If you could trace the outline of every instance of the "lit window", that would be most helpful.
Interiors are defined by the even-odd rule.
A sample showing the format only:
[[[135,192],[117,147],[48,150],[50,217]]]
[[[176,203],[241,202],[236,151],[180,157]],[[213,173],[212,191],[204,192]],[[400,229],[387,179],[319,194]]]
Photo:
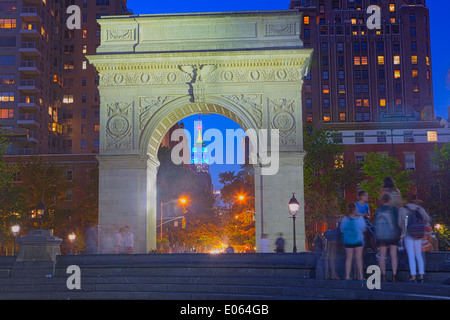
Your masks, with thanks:
[[[363,65],[367,65],[368,63],[367,56],[362,56],[361,59],[361,64]]]
[[[358,107],[362,107],[362,99],[356,99],[356,106]]]
[[[340,121],[346,121],[346,113],[345,112],[341,112],[339,116],[340,116]]]
[[[419,92],[419,85],[418,84],[414,84],[413,86],[413,90],[415,93]]]
[[[343,154],[339,154],[335,156],[335,169],[342,168],[344,168],[344,156]],[[341,141],[340,143],[342,143]],[[342,140],[342,137],[341,138]]]
[[[82,36],[84,39],[87,38],[87,31],[85,28],[82,32]]]
[[[418,70],[417,69],[413,69],[412,72],[412,76],[413,78],[417,78],[418,76]]]
[[[354,57],[354,65],[361,65],[361,61],[360,57]]]
[[[323,121],[326,122],[330,122],[331,120],[331,118],[329,114],[325,114],[323,118]]]
[[[352,25],[358,24],[357,23],[357,22],[356,18],[352,18],[351,21]]]
[[[395,17],[391,17],[390,20],[391,24],[395,24],[396,20]]]
[[[380,107],[385,107],[386,105],[386,99],[382,98],[384,99],[380,99]]]
[[[384,56],[378,56],[378,65],[384,65]]]
[[[427,66],[430,66],[430,59],[427,55],[426,57],[426,62]]]
[[[394,65],[399,65],[400,63],[400,56],[394,56]]]
[[[390,12],[395,12],[395,4],[391,3],[390,5],[389,3],[389,8]]]
[[[330,92],[329,87],[329,85],[323,85],[323,92],[324,94],[328,94]]]
[[[369,107],[370,106],[369,99],[364,99],[363,102],[364,107]]]
[[[305,25],[309,25],[310,21],[310,17],[308,16],[304,16],[304,17],[303,21]]]
[[[413,55],[412,57],[411,55],[411,62],[413,65],[417,65],[418,59],[417,55]]]
[[[82,68],[84,71],[87,67],[87,61],[82,61]]]
[[[430,142],[437,142],[438,140],[437,131],[427,131],[427,141]]]
[[[394,70],[394,78],[397,79],[401,77],[401,75],[400,70]]]
[[[73,103],[73,95],[71,94],[67,94],[65,95],[64,95],[63,99],[63,103]]]

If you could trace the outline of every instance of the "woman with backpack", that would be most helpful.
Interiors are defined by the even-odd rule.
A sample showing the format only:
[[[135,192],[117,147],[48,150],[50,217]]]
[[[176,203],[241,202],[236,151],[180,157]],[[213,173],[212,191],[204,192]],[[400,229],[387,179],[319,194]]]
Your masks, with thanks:
[[[340,226],[342,237],[342,239],[346,253],[346,260],[345,264],[346,276],[347,281],[351,280],[350,274],[352,268],[353,256],[355,256],[356,263],[358,274],[358,278],[360,281],[364,281],[363,270],[363,260],[364,238],[364,233],[366,229],[366,223],[364,219],[361,215],[357,215],[357,207],[355,203],[349,203],[348,208],[348,214],[343,218]]]
[[[430,218],[426,211],[423,209],[421,200],[411,200],[407,205],[401,208],[399,212],[402,234],[402,236],[407,253],[411,277],[409,281],[413,282],[424,283],[425,265],[424,257],[422,254],[422,240],[431,234]],[[417,280],[417,272],[416,267],[418,268],[419,277]]]
[[[391,198],[391,205],[396,207],[399,208],[403,206],[403,201],[400,190],[398,188],[395,184],[391,177],[385,177],[383,181],[383,187],[381,191],[380,200],[384,194],[388,194]]]
[[[390,251],[392,270],[393,275],[392,278],[392,282],[397,282],[398,257],[397,256],[398,244],[401,235],[399,223],[399,216],[397,207],[392,204],[392,199],[389,193],[385,193],[381,199],[381,207],[378,208],[375,213],[375,237],[380,250],[379,265],[381,270],[383,283],[387,281],[386,274],[386,259],[388,247]]]

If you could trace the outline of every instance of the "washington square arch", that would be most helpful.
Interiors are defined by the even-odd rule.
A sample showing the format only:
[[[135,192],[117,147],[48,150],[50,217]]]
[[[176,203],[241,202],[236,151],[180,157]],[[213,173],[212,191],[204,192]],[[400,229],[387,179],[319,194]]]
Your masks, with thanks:
[[[300,203],[300,208],[296,221],[296,241],[299,252],[305,250],[305,235],[303,201],[303,150],[301,93],[303,77],[308,73],[313,49],[304,49],[300,36],[302,17],[300,11],[283,11],[202,13],[105,17],[97,21],[101,26],[101,43],[96,54],[88,57],[100,74],[99,90],[101,99],[100,114],[99,191],[99,227],[106,230],[108,226],[131,226],[135,238],[134,253],[146,253],[156,248],[156,222],[157,202],[156,177],[159,164],[157,152],[163,137],[175,123],[193,114],[220,114],[233,120],[245,130],[276,132],[280,148],[271,148],[274,140],[269,137],[264,142],[259,135],[250,136],[250,144],[257,150],[262,143],[268,143],[266,154],[278,159],[276,174],[264,174],[265,167],[270,165],[261,153],[257,152],[255,163],[255,234],[257,242],[263,231],[272,242],[283,231],[287,251],[292,250],[293,236],[292,225],[287,205],[293,192]],[[100,235],[99,246],[106,240]]]

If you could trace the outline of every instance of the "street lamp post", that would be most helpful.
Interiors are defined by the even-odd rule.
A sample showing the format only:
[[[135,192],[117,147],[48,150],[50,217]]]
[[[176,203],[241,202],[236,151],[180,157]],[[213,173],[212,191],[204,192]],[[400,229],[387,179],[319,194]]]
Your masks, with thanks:
[[[44,204],[42,200],[41,200],[36,210],[37,216],[39,216],[40,229],[42,229],[42,220],[46,209]]]
[[[69,240],[71,244],[71,252],[69,253],[73,254],[73,247],[76,236],[72,231],[72,233],[68,235]]]
[[[160,233],[160,238],[162,241],[163,235],[163,206],[164,206],[170,203],[175,202],[180,202],[180,204],[185,205],[187,202],[187,198],[183,197],[182,198],[176,199],[171,200],[165,203],[161,202],[161,208],[160,206],[161,216]]]
[[[293,220],[293,252],[296,253],[297,251],[296,242],[296,238],[295,223],[296,215],[299,209],[299,204],[296,198],[295,197],[295,193],[293,193],[293,195],[288,204],[289,210]]]
[[[14,243],[13,244],[13,255],[15,255],[16,251],[16,240],[20,230],[20,226],[18,225],[13,225],[11,228],[11,230],[13,234]]]

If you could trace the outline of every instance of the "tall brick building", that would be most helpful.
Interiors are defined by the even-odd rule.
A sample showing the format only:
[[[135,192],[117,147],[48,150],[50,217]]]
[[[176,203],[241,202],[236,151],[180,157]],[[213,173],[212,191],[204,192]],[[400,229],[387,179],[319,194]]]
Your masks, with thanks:
[[[0,1],[0,121],[10,138],[8,153],[21,155],[67,153],[98,153],[98,119],[99,99],[97,87],[98,80],[95,69],[85,60],[85,54],[94,54],[96,48],[100,43],[100,31],[96,19],[103,15],[117,15],[127,13],[126,0],[60,0],[15,0],[17,1]],[[66,8],[71,5],[78,5],[81,10],[81,30],[71,30],[67,28],[66,21],[69,16],[66,12]]]
[[[429,11],[425,0],[304,0],[291,2],[290,8],[303,12],[302,38],[305,47],[314,48],[314,55],[310,73],[306,76],[302,90],[304,123],[335,131],[335,140],[347,146],[342,158],[356,162],[364,162],[367,153],[374,152],[395,156],[403,165],[403,169],[415,171],[413,177],[417,186],[411,191],[423,198],[433,196],[438,199],[438,186],[430,179],[423,179],[424,174],[432,177],[435,169],[432,159],[435,144],[450,142],[450,134],[447,121],[435,119],[434,111]],[[365,12],[370,5],[377,5],[381,10],[381,29],[368,29],[366,21],[373,14]],[[346,190],[346,200],[355,201],[357,188]]]

